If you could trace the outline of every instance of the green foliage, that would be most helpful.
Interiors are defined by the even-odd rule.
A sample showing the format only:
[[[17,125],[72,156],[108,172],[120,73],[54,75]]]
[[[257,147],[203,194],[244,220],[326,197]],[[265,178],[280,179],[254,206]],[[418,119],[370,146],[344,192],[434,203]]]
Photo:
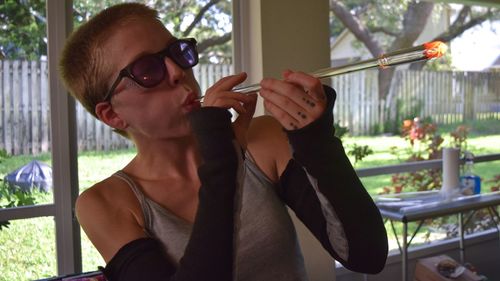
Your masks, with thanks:
[[[493,177],[493,178],[486,181],[488,183],[492,183],[491,190],[493,192],[499,191],[500,189],[500,174],[498,174]]]
[[[339,122],[335,122],[337,123],[334,123],[335,135],[337,137],[340,139],[341,139],[345,136],[346,136],[349,131],[348,127],[345,127],[341,126]]]
[[[10,157],[10,156],[5,149],[0,149],[0,163],[5,159]]]
[[[396,98],[396,109],[393,118],[386,118],[386,122],[384,126],[385,131],[390,132],[394,134],[401,134],[401,129],[400,125],[406,120],[411,119],[415,116],[419,116],[422,111],[423,105],[424,107],[423,101],[415,98],[410,99],[410,101],[404,101],[400,98]],[[431,121],[430,117],[424,121],[428,122]]]
[[[0,27],[2,34],[0,37],[0,48],[7,59],[38,59],[42,55],[47,55],[47,46],[45,41],[46,35],[45,0],[28,0],[22,1],[6,0],[0,2]]]
[[[355,158],[355,162],[354,165],[355,165],[368,155],[373,154],[373,150],[368,146],[366,145],[362,146],[355,144],[354,144],[350,151],[349,149],[348,155],[352,156]]]
[[[406,152],[410,155],[406,160],[410,162],[437,159],[442,157],[442,145],[444,140],[438,132],[437,125],[430,122],[422,122],[417,117],[412,120],[405,120],[402,127],[402,136],[409,145]],[[416,191],[427,191],[441,188],[442,182],[442,173],[441,169],[428,169],[426,170],[420,170],[416,172],[395,174],[391,176],[391,184],[383,188],[383,193],[396,193]],[[440,233],[447,238],[455,237],[458,235],[456,219],[448,217],[442,217],[426,221],[423,235],[428,243],[432,233]],[[473,216],[470,223],[465,226],[464,230],[468,234],[488,229],[496,226],[489,215],[485,210],[479,210]],[[464,152],[467,148],[468,133],[471,129],[466,126],[460,125],[454,131],[450,132],[450,138],[449,145],[457,148]],[[492,180],[486,182],[492,182],[491,192],[499,189],[500,185],[500,175],[496,175]],[[396,157],[400,158],[401,149],[393,147],[392,151]]]
[[[47,45],[45,5],[46,0],[27,0],[21,1],[7,0],[0,2],[0,26],[2,33],[0,40],[0,47],[7,59],[37,59],[47,54]],[[162,21],[170,30],[175,37],[195,37],[200,42],[218,37],[231,32],[231,1],[227,0],[212,1],[204,0],[176,0],[170,1],[152,0],[137,0],[158,10]],[[124,2],[120,0],[89,1],[85,0],[75,0],[73,4],[74,10],[74,27],[76,28],[107,7]],[[226,41],[209,44],[208,48],[200,54],[200,62],[230,63],[231,57],[231,45]],[[205,11],[201,19],[195,23],[192,29],[186,30],[193,22],[200,11]],[[204,5],[215,2],[208,10],[203,10]]]
[[[31,192],[24,192],[20,189],[15,187],[11,187],[5,182],[1,179],[0,186],[0,209],[5,208],[11,208],[20,206],[33,205],[37,202],[34,196]],[[4,228],[8,228],[10,221],[0,221],[0,231]]]
[[[411,162],[438,159],[442,158],[442,146],[444,143],[444,139],[439,132],[437,125],[429,121],[423,121],[418,118],[410,120],[405,120],[401,129],[401,137],[405,140],[408,145],[404,150],[399,147],[391,147],[391,153],[401,161]],[[426,191],[440,188],[442,183],[441,169],[429,169],[410,173],[394,174],[391,179],[391,185],[384,188],[382,193],[418,191]],[[454,130],[449,133],[450,137],[448,145],[459,149],[462,153],[468,150],[468,140],[470,128],[464,125],[459,125]]]
[[[408,143],[405,154],[410,156],[405,161],[410,162],[438,159],[441,158],[442,145],[444,140],[438,132],[437,125],[432,123],[423,121],[418,118],[414,118],[411,120],[405,120],[401,129],[401,135]],[[405,191],[424,191],[436,189],[440,187],[442,182],[441,175],[441,169],[427,169],[409,173],[396,174],[391,177],[391,186],[384,187],[383,193],[389,193],[394,192],[399,193]],[[457,133],[455,140],[457,145],[464,145],[466,141],[466,135]],[[401,149],[394,147],[392,151],[396,157],[400,158]]]
[[[347,154],[354,157],[355,161],[354,160],[354,165],[355,165],[368,155],[373,154],[373,150],[367,145],[362,146],[355,143],[350,148]],[[341,126],[339,122],[335,123],[334,124],[335,132],[335,136],[341,139],[348,134],[349,130],[348,127],[345,127]]]

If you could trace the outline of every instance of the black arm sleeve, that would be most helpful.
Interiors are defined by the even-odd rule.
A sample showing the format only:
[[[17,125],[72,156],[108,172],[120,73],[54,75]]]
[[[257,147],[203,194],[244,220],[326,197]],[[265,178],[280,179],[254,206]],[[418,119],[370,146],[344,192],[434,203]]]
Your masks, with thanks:
[[[348,269],[359,272],[370,273],[378,273],[383,269],[387,255],[388,248],[386,231],[378,209],[362,184],[344,151],[341,141],[334,136],[333,117],[333,107],[336,95],[334,90],[325,86],[329,104],[322,117],[305,127],[297,130],[287,131],[290,143],[294,151],[292,159],[281,176],[278,192],[283,199],[317,238],[328,252]],[[348,251],[347,259],[343,259],[334,250],[327,229],[327,220],[324,215],[320,201],[308,175],[315,180],[320,193],[327,199],[343,229],[347,241]]]
[[[191,235],[184,254],[177,268],[170,262],[164,253],[158,241],[152,238],[146,238],[133,241],[122,247],[107,265],[103,272],[110,281],[117,280],[146,280],[150,281],[161,280],[233,280],[233,253],[234,199],[237,181],[238,156],[231,125],[230,114],[227,110],[213,107],[206,107],[190,114],[190,119],[193,130],[197,139],[203,160],[203,164],[199,168],[198,173],[202,184],[199,193],[199,204]]]

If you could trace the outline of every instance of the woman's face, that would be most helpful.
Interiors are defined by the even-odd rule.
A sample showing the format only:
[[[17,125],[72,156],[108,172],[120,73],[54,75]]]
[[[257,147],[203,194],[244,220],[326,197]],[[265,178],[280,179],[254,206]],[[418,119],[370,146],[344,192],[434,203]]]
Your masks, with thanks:
[[[152,88],[145,88],[140,86],[131,79],[126,77],[122,78],[114,92],[111,101],[112,108],[120,118],[124,120],[127,125],[126,131],[135,139],[142,138],[153,139],[174,138],[183,137],[191,133],[187,115],[191,111],[196,109],[201,105],[196,100],[200,95],[200,89],[191,69],[183,69],[168,57],[164,57],[164,61],[167,71],[165,78],[160,84]],[[161,51],[176,39],[158,21],[150,20],[134,20],[116,29],[112,36],[104,43],[105,56],[104,58],[113,72],[108,85],[113,83],[121,70],[141,56]]]

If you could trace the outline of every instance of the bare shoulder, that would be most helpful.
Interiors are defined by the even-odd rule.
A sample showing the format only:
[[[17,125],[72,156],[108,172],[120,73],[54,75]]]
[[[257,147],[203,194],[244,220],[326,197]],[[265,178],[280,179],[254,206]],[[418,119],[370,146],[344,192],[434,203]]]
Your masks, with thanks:
[[[110,260],[122,246],[131,241],[145,236],[143,229],[142,216],[136,212],[140,212],[139,204],[130,188],[121,180],[115,177],[111,177],[96,184],[80,194],[77,199],[75,209],[78,220],[83,229],[91,241],[103,257],[106,262]]]
[[[279,178],[279,176],[286,166],[291,156],[288,139],[280,123],[273,116],[261,116],[253,119],[251,123],[247,134],[248,150],[261,170],[272,180],[276,182]]]

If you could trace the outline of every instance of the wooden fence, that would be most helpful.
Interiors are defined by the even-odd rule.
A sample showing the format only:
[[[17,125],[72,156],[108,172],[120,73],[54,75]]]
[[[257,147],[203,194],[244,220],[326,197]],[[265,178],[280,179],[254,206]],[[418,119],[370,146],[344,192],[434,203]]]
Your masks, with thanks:
[[[500,120],[500,73],[466,72],[438,72],[397,70],[387,102],[382,102],[378,97],[377,71],[371,70],[333,77],[332,84],[337,91],[338,97],[334,112],[335,118],[343,126],[347,126],[352,135],[366,135],[375,132],[377,127],[389,120],[398,120],[417,116],[430,118],[439,124],[447,124],[461,122],[465,120],[494,118]],[[13,155],[42,153],[50,150],[50,112],[47,75],[47,63],[43,61],[14,61],[0,60],[0,148]],[[78,146],[80,150],[105,150],[131,147],[131,143],[115,133],[108,127],[97,121],[77,103]],[[203,91],[220,78],[233,72],[231,65],[199,65],[194,69],[194,73]]]
[[[446,72],[397,70],[393,79],[389,95],[385,101],[378,98],[378,74],[376,69],[332,77],[332,85],[337,91],[337,101],[334,111],[335,118],[343,126],[348,127],[351,135],[366,135],[374,133],[382,125],[392,122],[399,126],[402,120],[415,117],[428,118],[439,125],[460,123],[466,120],[480,120],[491,119],[500,120],[500,72]]]

